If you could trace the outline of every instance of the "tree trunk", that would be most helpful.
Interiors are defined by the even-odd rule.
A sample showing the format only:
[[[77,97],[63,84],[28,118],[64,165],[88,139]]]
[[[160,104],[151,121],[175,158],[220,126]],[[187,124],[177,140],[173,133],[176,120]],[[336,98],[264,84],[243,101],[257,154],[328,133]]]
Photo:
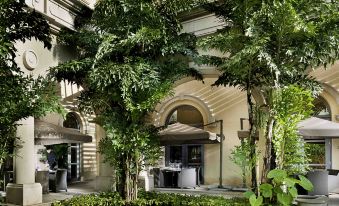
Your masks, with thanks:
[[[121,197],[125,197],[125,184],[126,178],[124,168],[125,170],[124,164],[125,166],[125,159],[123,155],[122,155],[120,159],[119,164],[118,170],[116,170],[116,189]]]
[[[131,197],[130,185],[131,181],[130,166],[130,161],[128,157],[126,158],[125,167],[125,196],[124,196],[126,201],[129,202],[130,202],[132,198]]]
[[[256,142],[255,135],[256,129],[254,123],[254,117],[253,113],[254,113],[252,98],[251,87],[250,89],[248,85],[247,90],[247,101],[248,105],[249,123],[249,142],[251,147],[250,148],[250,157],[248,157],[252,160],[255,159],[256,153],[256,146],[255,148]],[[251,165],[251,187],[253,191],[257,191],[257,178],[256,169],[255,165]]]
[[[273,133],[273,128],[275,120],[271,117],[269,117],[269,119],[267,123],[265,136],[266,138],[266,145],[264,159],[263,157],[264,162],[261,180],[262,183],[267,183],[268,181],[267,175],[270,170],[272,170],[275,163],[275,154],[274,149],[272,145]]]
[[[119,194],[122,194],[123,199],[124,199],[128,202],[135,200],[135,199],[137,199],[138,192],[137,194],[138,188],[138,178],[139,170],[137,158],[133,159],[134,158],[127,155],[123,164],[123,178],[121,178],[121,182],[123,186],[123,193],[119,192]],[[136,165],[135,171],[134,172],[134,168],[133,171],[131,165]]]

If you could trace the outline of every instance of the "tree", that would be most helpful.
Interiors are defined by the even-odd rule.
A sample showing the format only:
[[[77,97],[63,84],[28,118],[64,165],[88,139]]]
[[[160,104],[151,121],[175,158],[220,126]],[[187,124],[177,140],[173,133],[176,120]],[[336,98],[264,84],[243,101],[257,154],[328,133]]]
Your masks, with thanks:
[[[59,37],[59,42],[77,49],[79,56],[77,60],[67,62],[52,69],[50,73],[60,80],[66,80],[80,85],[84,88],[79,97],[79,107],[81,111],[96,115],[95,122],[103,127],[106,132],[106,137],[101,140],[99,149],[109,163],[114,166],[118,192],[128,201],[137,198],[137,188],[138,174],[142,167],[155,161],[159,158],[158,129],[150,124],[148,113],[154,110],[155,105],[170,93],[173,83],[184,76],[194,76],[201,79],[200,74],[188,66],[189,57],[196,55],[195,47],[196,39],[193,34],[181,33],[181,25],[177,18],[178,12],[185,11],[196,5],[194,0],[179,0],[169,1],[155,0],[149,1],[139,0],[135,1],[123,0],[102,0],[97,2],[93,13],[87,10],[83,14],[89,18],[80,18],[76,19],[77,31],[63,31]]]
[[[55,93],[55,88],[53,83],[48,79],[40,77],[34,79],[32,76],[24,74],[17,65],[14,59],[16,50],[15,45],[16,40],[25,42],[28,39],[34,38],[44,43],[45,47],[51,48],[49,26],[45,19],[39,14],[27,7],[24,0],[2,0],[0,3],[0,103],[0,159],[0,168],[2,173],[4,161],[13,154],[14,149],[17,145],[16,131],[17,121],[24,118],[31,116],[39,117],[51,111],[60,111],[61,107],[58,103],[58,99]]]
[[[215,85],[222,85],[239,86],[247,91],[248,96],[250,127],[250,133],[253,134],[254,116],[251,99],[253,89],[257,90],[263,98],[263,105],[256,105],[268,115],[265,123],[265,133],[266,145],[262,182],[268,181],[267,176],[268,172],[275,167],[275,152],[272,144],[275,125],[280,123],[276,121],[276,112],[273,106],[273,94],[280,88],[293,84],[301,85],[312,90],[318,90],[318,84],[312,79],[307,76],[307,70],[321,65],[326,66],[338,59],[339,52],[338,48],[339,42],[338,35],[338,1],[319,0],[315,1],[307,0],[287,0],[281,1],[275,0],[271,1],[257,0],[251,1],[225,0],[207,4],[205,8],[214,13],[225,22],[225,27],[215,34],[204,39],[200,45],[206,49],[216,49],[228,55],[224,58],[216,57],[203,57],[202,62],[217,66],[222,72]],[[254,141],[251,134],[249,141]],[[255,182],[251,185],[255,188]]]

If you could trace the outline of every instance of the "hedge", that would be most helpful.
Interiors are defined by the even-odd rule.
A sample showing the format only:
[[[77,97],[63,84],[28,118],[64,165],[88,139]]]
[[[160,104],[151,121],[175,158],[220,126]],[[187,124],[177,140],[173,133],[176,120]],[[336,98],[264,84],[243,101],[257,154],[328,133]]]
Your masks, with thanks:
[[[244,198],[236,198],[228,199],[221,197],[217,196],[213,196],[201,195],[197,196],[178,194],[166,193],[144,192],[140,192],[139,198],[137,200],[130,202],[126,202],[116,193],[112,192],[110,193],[105,193],[76,196],[70,199],[54,202],[52,206],[113,206],[176,206],[180,205],[199,206],[249,206],[248,200]]]

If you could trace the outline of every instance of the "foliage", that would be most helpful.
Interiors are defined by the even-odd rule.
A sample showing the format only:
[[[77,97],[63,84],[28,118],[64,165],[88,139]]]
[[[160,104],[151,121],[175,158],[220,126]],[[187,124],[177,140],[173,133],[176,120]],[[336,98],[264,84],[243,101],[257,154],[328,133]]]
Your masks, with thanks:
[[[49,26],[45,19],[39,14],[29,9],[26,5],[24,0],[2,0],[0,3],[0,103],[0,167],[2,172],[3,164],[6,158],[10,157],[13,153],[18,141],[16,137],[16,122],[20,120],[31,116],[38,117],[45,115],[48,112],[57,111],[61,112],[61,107],[58,102],[58,98],[55,94],[56,89],[51,79],[39,77],[35,78],[31,75],[28,75],[21,71],[14,59],[16,50],[15,46],[15,42],[20,41],[24,42],[28,39],[34,38],[44,43],[44,47],[51,48]]]
[[[298,174],[305,174],[308,169],[308,159],[304,147],[305,143],[302,137],[298,136],[298,123],[302,120],[310,116],[312,113],[313,104],[312,103],[314,99],[310,90],[309,90],[292,85],[291,86],[283,88],[274,94],[274,107],[276,123],[274,126],[274,135],[273,140],[276,157],[277,168],[286,170],[289,175]]]
[[[181,26],[177,16],[178,12],[186,11],[196,4],[195,0],[153,1],[103,0],[97,2],[93,13],[89,11],[83,11],[88,18],[77,18],[77,31],[62,31],[58,39],[59,43],[77,49],[78,59],[70,61],[51,69],[51,74],[59,80],[64,80],[81,85],[84,89],[78,98],[80,111],[96,115],[95,122],[102,126],[106,132],[106,137],[100,141],[100,152],[104,154],[105,160],[115,167],[118,180],[117,188],[121,195],[129,200],[137,197],[137,177],[142,165],[151,163],[158,158],[160,150],[157,142],[158,129],[151,125],[148,120],[148,114],[154,109],[155,105],[171,92],[172,85],[177,80],[185,76],[194,76],[201,79],[201,74],[188,66],[189,59],[196,55],[195,45],[197,40],[193,34],[181,33]]]
[[[150,192],[141,192],[140,198],[136,200],[131,202],[127,202],[121,199],[121,197],[116,193],[101,193],[97,195],[96,194],[77,196],[66,200],[55,202],[51,205],[56,206],[76,206],[81,205],[88,206],[92,205],[101,206],[111,205],[122,206],[146,206],[157,205],[161,206],[174,205],[172,206],[181,205],[204,206],[241,206],[245,206],[249,205],[247,200],[242,198],[238,198],[226,199],[222,197],[212,196],[203,196],[205,195],[197,196],[193,196],[177,194],[170,194]]]
[[[289,176],[285,170],[275,169],[268,172],[268,178],[272,179],[271,184],[267,183],[264,183],[259,186],[260,195],[256,195],[250,191],[246,192],[245,195],[249,200],[251,206],[270,205],[273,203],[278,203],[279,205],[290,206],[294,199],[298,196],[296,185],[300,186],[306,190],[309,191],[313,190],[313,185],[308,179],[301,175],[298,175],[298,179],[293,178]]]
[[[52,145],[48,148],[50,148],[54,151],[56,158],[58,168],[68,169],[68,163],[67,159],[69,146],[67,145],[69,144],[55,144],[57,145]]]
[[[246,186],[247,179],[250,175],[251,174],[251,170],[256,166],[257,159],[257,155],[254,156],[254,158],[249,158],[251,157],[250,153],[251,149],[250,141],[249,143],[248,139],[245,139],[241,141],[241,145],[237,146],[231,151],[231,156],[230,158],[232,162],[233,162],[240,167],[242,171],[243,185],[244,186]]]
[[[308,69],[333,63],[339,58],[339,38],[338,27],[339,17],[338,10],[339,5],[336,0],[302,0],[298,1],[290,0],[281,1],[277,0],[270,1],[258,0],[226,0],[206,4],[205,8],[209,11],[214,13],[225,22],[225,26],[215,34],[201,40],[200,46],[205,49],[216,49],[225,55],[221,57],[213,56],[203,56],[198,62],[216,66],[222,73],[214,84],[219,85],[237,86],[248,91],[248,96],[254,88],[261,94],[263,105],[257,105],[268,114],[265,129],[266,147],[264,159],[263,182],[267,181],[267,174],[274,165],[274,149],[272,149],[273,129],[276,122],[271,96],[275,90],[291,84],[296,84],[314,91],[319,91],[319,84],[307,75]],[[249,112],[250,120],[254,110],[250,108]],[[247,98],[250,106],[250,98]]]
[[[306,153],[308,158],[310,159],[310,163],[313,164],[325,164],[325,144],[310,143],[306,143],[305,148],[305,153]]]

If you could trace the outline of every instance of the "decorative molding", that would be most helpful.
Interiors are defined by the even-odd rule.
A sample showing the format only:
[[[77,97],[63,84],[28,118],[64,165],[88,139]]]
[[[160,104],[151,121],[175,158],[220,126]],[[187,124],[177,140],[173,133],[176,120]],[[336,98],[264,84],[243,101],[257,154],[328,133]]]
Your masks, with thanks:
[[[46,19],[49,23],[51,27],[52,33],[58,33],[60,30],[60,28],[66,27],[70,29],[74,29],[74,20],[76,16],[81,10],[84,7],[90,7],[90,2],[87,0],[25,0],[25,3],[31,8],[42,14]]]
[[[203,16],[186,21],[182,22],[183,27],[183,31],[189,33],[193,33],[197,36],[203,36],[208,35],[214,33],[219,29],[221,29],[225,26],[225,22],[222,21],[213,14],[210,14]]]
[[[36,53],[32,50],[26,50],[23,54],[23,63],[26,69],[27,68],[29,70],[34,70],[38,65],[38,57]]]

